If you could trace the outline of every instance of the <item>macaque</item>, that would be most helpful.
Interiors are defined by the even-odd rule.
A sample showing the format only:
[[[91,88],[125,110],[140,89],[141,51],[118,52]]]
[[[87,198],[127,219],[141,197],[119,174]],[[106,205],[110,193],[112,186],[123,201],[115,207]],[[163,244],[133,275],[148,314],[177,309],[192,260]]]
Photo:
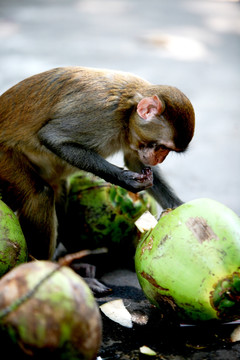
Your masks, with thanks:
[[[0,96],[0,191],[3,201],[17,213],[31,255],[38,259],[47,259],[52,258],[56,245],[57,233],[57,214],[66,193],[66,179],[72,173],[80,169],[93,173],[109,182],[120,186],[132,192],[136,192],[147,189],[155,198],[163,208],[179,206],[182,202],[174,193],[163,179],[156,165],[162,163],[170,151],[181,152],[186,150],[194,134],[194,110],[188,98],[175,87],[155,85],[128,73],[77,67],[64,67],[50,70],[25,79]],[[106,158],[120,150],[123,152],[126,166],[129,170],[118,167],[108,162]]]

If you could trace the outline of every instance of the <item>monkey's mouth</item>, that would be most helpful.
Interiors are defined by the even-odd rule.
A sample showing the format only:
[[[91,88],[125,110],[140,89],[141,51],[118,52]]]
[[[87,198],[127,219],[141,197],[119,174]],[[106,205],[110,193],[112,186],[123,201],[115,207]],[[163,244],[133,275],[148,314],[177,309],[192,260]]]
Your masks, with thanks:
[[[146,159],[145,157],[141,159],[141,162],[146,166],[155,166],[159,164],[160,162],[156,159]]]

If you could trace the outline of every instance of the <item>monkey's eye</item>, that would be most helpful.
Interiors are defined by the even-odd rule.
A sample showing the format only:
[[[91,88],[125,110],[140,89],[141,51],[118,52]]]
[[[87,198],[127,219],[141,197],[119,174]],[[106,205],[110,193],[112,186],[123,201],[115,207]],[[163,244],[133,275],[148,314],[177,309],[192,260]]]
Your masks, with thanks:
[[[170,150],[164,145],[160,145],[156,146],[156,151],[161,150]]]
[[[154,142],[149,142],[147,146],[148,148],[152,148],[156,147],[156,143]]]

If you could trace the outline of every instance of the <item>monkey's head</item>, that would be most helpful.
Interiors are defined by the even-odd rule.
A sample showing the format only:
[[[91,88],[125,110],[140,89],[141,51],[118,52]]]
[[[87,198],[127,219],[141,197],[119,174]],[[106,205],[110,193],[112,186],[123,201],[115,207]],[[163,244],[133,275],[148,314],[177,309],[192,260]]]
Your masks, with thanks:
[[[138,102],[137,106],[130,119],[129,133],[130,139],[130,147],[137,152],[140,160],[144,165],[154,166],[164,161],[170,151],[180,152],[184,152],[187,148],[194,134],[195,120],[194,110],[192,105],[188,98],[179,90],[173,87],[165,86],[154,86],[155,94],[151,96],[144,97]]]

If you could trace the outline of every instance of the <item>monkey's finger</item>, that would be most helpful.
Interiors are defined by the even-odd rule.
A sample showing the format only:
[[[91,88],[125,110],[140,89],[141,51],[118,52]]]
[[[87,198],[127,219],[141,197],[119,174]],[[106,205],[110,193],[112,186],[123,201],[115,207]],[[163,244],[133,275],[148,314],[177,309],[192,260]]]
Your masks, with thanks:
[[[137,175],[134,179],[138,181],[139,182],[148,182],[152,184],[153,182],[153,173],[151,172],[152,173],[146,172],[148,173],[137,174]]]
[[[151,168],[150,167],[146,167],[142,169],[142,174],[146,176],[149,180],[153,180],[153,173]]]

